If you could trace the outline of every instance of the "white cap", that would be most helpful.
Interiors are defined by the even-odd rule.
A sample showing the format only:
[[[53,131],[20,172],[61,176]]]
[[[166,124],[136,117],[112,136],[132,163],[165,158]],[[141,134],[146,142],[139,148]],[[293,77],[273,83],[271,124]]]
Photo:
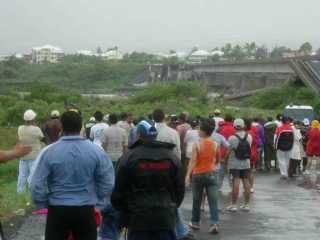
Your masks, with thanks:
[[[239,118],[237,119],[235,119],[234,122],[234,127],[237,129],[243,129],[245,126],[244,120]]]
[[[91,122],[95,122],[96,121],[95,117],[92,117],[88,120]]]
[[[37,115],[33,110],[30,109],[26,111],[25,112],[23,117],[25,121],[33,121],[35,119]]]
[[[215,109],[214,112],[216,114],[221,114],[221,110],[219,109]]]
[[[309,126],[310,124],[310,120],[306,118],[303,120],[303,124],[306,126]]]
[[[53,110],[51,113],[51,117],[59,117],[60,116],[60,112],[57,110]]]
[[[109,114],[108,114],[104,116],[103,120],[105,121],[109,121]]]

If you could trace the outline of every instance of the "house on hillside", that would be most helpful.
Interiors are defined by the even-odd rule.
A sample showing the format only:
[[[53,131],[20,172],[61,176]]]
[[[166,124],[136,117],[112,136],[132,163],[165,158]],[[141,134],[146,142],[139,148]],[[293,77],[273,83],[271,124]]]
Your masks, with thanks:
[[[56,63],[60,62],[63,58],[64,56],[64,52],[61,48],[49,45],[47,45],[40,47],[36,47],[32,48],[31,61],[35,64],[52,63]]]

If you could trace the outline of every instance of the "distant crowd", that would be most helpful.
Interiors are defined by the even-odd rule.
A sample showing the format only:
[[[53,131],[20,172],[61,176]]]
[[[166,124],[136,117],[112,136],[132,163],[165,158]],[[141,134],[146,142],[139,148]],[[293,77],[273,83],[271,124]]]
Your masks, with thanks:
[[[100,239],[117,240],[124,236],[130,240],[138,240],[195,239],[194,232],[201,229],[201,209],[204,203],[208,201],[210,216],[210,226],[208,231],[213,234],[218,234],[220,229],[219,220],[218,196],[227,188],[231,190],[230,203],[226,210],[233,212],[240,211],[250,212],[250,198],[254,191],[255,172],[280,171],[282,180],[315,174],[314,186],[320,190],[320,125],[318,121],[305,119],[301,122],[279,114],[274,118],[235,118],[228,114],[223,116],[220,110],[216,109],[211,117],[191,117],[185,112],[178,115],[166,115],[161,109],[157,109],[146,117],[135,118],[132,113],[111,114],[105,115],[100,111],[95,112],[87,122],[83,121],[81,112],[74,107],[61,114],[55,110],[51,112],[51,118],[41,127],[36,125],[36,113],[30,109],[23,114],[25,124],[18,128],[18,133],[20,153],[13,155],[18,156],[24,155],[20,160],[17,193],[26,192],[26,186],[30,189],[33,200],[37,208],[34,214],[47,214],[45,240],[75,239],[92,240]],[[193,202],[192,209],[192,217],[187,225],[180,208],[183,201],[186,189],[191,189]],[[238,201],[241,181],[244,188],[244,202],[239,206]],[[225,176],[228,176],[228,185],[223,187]]]

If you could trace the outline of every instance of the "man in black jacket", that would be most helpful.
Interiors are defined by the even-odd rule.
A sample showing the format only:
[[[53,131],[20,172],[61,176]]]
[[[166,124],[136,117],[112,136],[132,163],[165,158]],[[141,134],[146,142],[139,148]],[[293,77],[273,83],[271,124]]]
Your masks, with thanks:
[[[128,236],[128,240],[175,240],[176,236],[175,232],[176,210],[181,204],[183,200],[185,190],[181,165],[179,160],[172,150],[175,146],[174,144],[164,143],[155,140],[157,136],[157,131],[153,124],[146,121],[141,121],[137,127],[137,132],[139,139],[134,145],[130,147],[130,151],[121,158],[119,163],[114,192],[111,199],[114,207],[122,212],[125,217],[127,225],[129,231]]]

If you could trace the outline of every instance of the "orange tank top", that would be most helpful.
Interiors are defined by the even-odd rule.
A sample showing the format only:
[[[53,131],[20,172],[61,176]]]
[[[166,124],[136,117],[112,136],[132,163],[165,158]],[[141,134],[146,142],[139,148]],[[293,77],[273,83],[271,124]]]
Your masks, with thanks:
[[[197,143],[197,161],[196,165],[193,170],[192,174],[198,174],[211,172],[215,170],[216,166],[216,144],[213,140],[209,139],[206,139],[199,142],[201,143]]]

